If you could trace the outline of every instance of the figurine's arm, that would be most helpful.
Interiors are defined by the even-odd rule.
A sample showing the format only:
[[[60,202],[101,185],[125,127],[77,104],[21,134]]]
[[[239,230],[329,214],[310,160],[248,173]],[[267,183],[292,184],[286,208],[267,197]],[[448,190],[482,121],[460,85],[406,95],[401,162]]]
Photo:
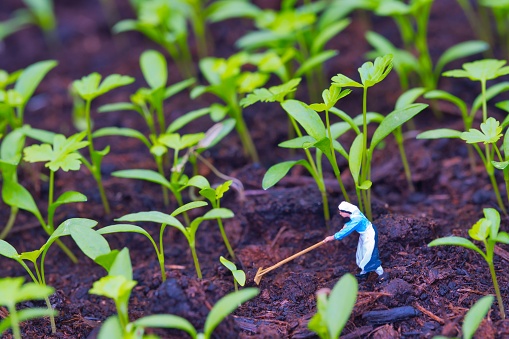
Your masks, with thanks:
[[[354,231],[358,225],[360,221],[360,219],[356,220],[357,219],[352,219],[347,223],[346,223],[344,227],[338,232],[331,236],[326,237],[323,242],[328,242],[334,240],[340,240],[342,239]]]

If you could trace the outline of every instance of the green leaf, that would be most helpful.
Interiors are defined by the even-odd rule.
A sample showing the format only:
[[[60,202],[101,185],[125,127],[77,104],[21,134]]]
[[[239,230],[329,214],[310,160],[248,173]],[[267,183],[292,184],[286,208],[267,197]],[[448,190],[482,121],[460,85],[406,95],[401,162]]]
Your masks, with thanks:
[[[124,336],[124,331],[121,326],[119,319],[117,315],[115,315],[107,318],[102,325],[99,331],[98,337],[96,338],[100,339],[121,338],[125,337]]]
[[[58,63],[54,60],[43,61],[37,62],[25,68],[17,80],[15,85],[13,89],[22,95],[23,101],[24,106],[32,96],[35,90],[42,80],[50,70],[54,68]]]
[[[191,186],[196,187],[202,189],[211,187],[207,179],[204,177],[200,175],[196,175],[191,178],[188,181],[186,185],[187,186]]]
[[[90,101],[97,97],[118,87],[126,85],[134,82],[134,78],[127,76],[123,76],[116,74],[110,75],[104,79],[105,80],[101,83],[102,76],[98,73],[91,73],[90,75],[82,77],[80,80],[76,80],[73,82],[73,86],[77,93],[86,101]]]
[[[205,137],[205,133],[188,134],[181,136],[175,132],[170,134],[164,134],[159,137],[157,141],[170,148],[179,151],[186,148],[196,145],[199,141]]]
[[[132,265],[130,257],[128,247],[124,247],[116,256],[108,272],[108,276],[120,276],[124,278],[128,281],[132,281],[133,277],[132,274]]]
[[[184,227],[183,226],[180,221],[171,215],[164,213],[156,211],[150,211],[146,212],[141,212],[128,214],[114,220],[116,221],[125,222],[151,222],[170,225],[176,227],[180,229]]]
[[[449,63],[458,59],[473,55],[479,53],[483,52],[489,49],[489,44],[484,41],[467,41],[455,45],[447,49],[440,57],[436,64],[435,70],[435,74],[439,75],[444,67]]]
[[[79,170],[81,163],[81,155],[76,151],[88,145],[88,141],[82,141],[86,135],[85,131],[66,138],[64,135],[58,134],[53,138],[53,146],[46,144],[29,146],[24,149],[24,160],[30,162],[46,162],[45,166],[50,168],[51,171],[56,172],[59,168],[66,172],[70,170]]]
[[[337,74],[336,76],[332,77],[333,84],[334,84],[340,87],[363,87],[363,85],[341,74]]]
[[[474,239],[475,240],[482,241],[486,240],[489,235],[491,225],[491,221],[488,220],[484,218],[483,218],[478,221],[470,228],[468,232],[470,237]]]
[[[307,149],[313,146],[317,141],[313,137],[309,136],[305,136],[299,137],[289,140],[283,142],[278,145],[280,147],[284,148],[303,149]]]
[[[222,256],[220,256],[220,262],[227,268],[231,271],[233,272],[233,271],[237,270],[237,268],[235,264]]]
[[[359,178],[361,167],[364,149],[363,148],[363,133],[359,133],[361,134],[357,135],[352,144],[350,149],[348,165],[353,179],[357,186],[359,182]]]
[[[35,215],[38,219],[42,219],[42,216],[30,192],[17,182],[10,180],[6,180],[4,179],[2,189],[2,198],[4,202],[10,206],[14,206],[19,208],[30,212]]]
[[[135,105],[131,103],[127,102],[120,102],[118,103],[106,104],[99,107],[97,111],[100,113],[112,112],[121,111],[139,111],[139,108]]]
[[[249,1],[239,1],[223,0],[214,2],[207,8],[208,14],[208,19],[213,23],[233,18],[249,18],[254,19],[262,13],[262,9],[253,4]]]
[[[336,284],[330,294],[328,304],[326,315],[326,321],[330,337],[333,338],[339,338],[342,330],[346,324],[355,305],[357,297],[358,284],[356,278],[349,274],[345,274]],[[341,307],[336,307],[341,304]]]
[[[92,134],[93,138],[108,136],[120,136],[136,138],[142,142],[150,149],[151,145],[148,139],[140,132],[134,129],[128,128],[110,127],[106,127],[97,130]]]
[[[81,250],[85,255],[93,260],[102,255],[109,253],[111,250],[109,245],[105,238],[101,234],[94,230],[89,228],[83,227],[73,227],[70,234],[73,239]]]
[[[299,77],[304,75],[314,69],[322,65],[328,60],[340,53],[334,50],[327,50],[311,57],[307,59],[300,66],[295,72],[295,76]]]
[[[22,152],[25,142],[25,136],[22,129],[16,129],[7,134],[3,139],[0,145],[0,161],[9,163],[13,165],[18,165],[21,158]]]
[[[187,113],[181,116],[176,119],[170,124],[166,130],[166,133],[171,133],[175,132],[191,122],[197,119],[210,113],[210,108],[204,108],[196,110]]]
[[[467,116],[467,106],[465,102],[459,98],[445,91],[439,90],[431,90],[433,91],[429,91],[424,94],[424,98],[429,99],[439,99],[448,101],[454,104],[459,108],[462,113],[462,116],[465,117]]]
[[[137,179],[143,180],[159,184],[172,190],[172,187],[169,181],[160,174],[152,170],[138,169],[131,169],[129,170],[122,170],[113,172],[112,175],[113,176],[122,178]]]
[[[404,107],[414,103],[416,99],[425,93],[426,89],[421,87],[417,87],[406,91],[399,96],[397,102],[396,100],[395,108],[397,109],[404,108]]]
[[[167,81],[168,77],[167,70],[167,65],[166,60],[163,55],[159,52],[154,50],[149,50],[142,53],[140,57],[140,66],[144,77],[146,81],[152,89],[158,89],[166,86]]]
[[[53,232],[48,241],[47,244],[59,237],[64,236],[70,235],[75,229],[86,228],[92,228],[96,226],[98,222],[94,220],[85,218],[70,218],[61,223],[54,232]]]
[[[206,202],[202,201],[194,201],[187,203],[173,211],[171,214],[174,217],[189,210],[202,207],[209,205]]]
[[[372,186],[372,182],[370,180],[366,180],[359,185],[358,186],[359,189],[363,190],[367,190]]]
[[[262,182],[262,186],[264,190],[265,190],[273,186],[283,178],[293,166],[300,164],[304,166],[305,160],[299,160],[297,161],[288,161],[277,164],[270,167],[265,174]]]
[[[237,282],[239,285],[244,286],[246,281],[246,275],[244,271],[240,270],[234,270],[236,271],[232,271],[234,278]]]
[[[231,180],[227,180],[229,181],[226,181],[222,184],[218,185],[215,190],[216,196],[216,197],[219,201],[224,195],[224,193],[228,192],[233,181]]]
[[[509,234],[506,232],[500,231],[502,232],[499,232],[495,240],[497,242],[503,243],[505,244],[509,244]]]
[[[99,256],[93,261],[102,267],[108,272],[109,272],[114,261],[119,252],[119,251],[115,249],[104,255]],[[103,229],[98,230],[98,232],[102,234],[104,233],[99,232]]]
[[[327,42],[342,31],[351,23],[351,19],[346,18],[341,20],[340,20],[329,25],[322,30],[319,31],[314,38],[311,47],[310,51],[311,55],[316,55],[319,51],[323,50],[323,49]]]
[[[253,93],[249,94],[239,102],[242,107],[246,107],[258,102],[283,102],[285,97],[289,94],[295,92],[302,78],[294,78],[283,84],[277,86],[273,86],[269,88],[260,88],[254,89]]]
[[[183,318],[175,315],[167,314],[156,314],[154,315],[150,315],[139,319],[133,322],[136,327],[149,328],[169,328],[182,330],[188,333],[192,338],[196,338],[197,334],[196,330],[190,322]]]
[[[504,170],[509,165],[509,161],[500,162],[494,161],[492,159],[491,163],[494,167],[500,170]]]
[[[313,110],[301,102],[296,100],[285,100],[281,105],[285,111],[293,117],[297,121],[298,121],[308,134],[317,140],[320,140],[326,137],[326,129],[319,115]]]
[[[382,81],[389,73],[392,69],[392,63],[393,55],[389,54],[382,57],[377,57],[373,63],[369,61],[364,63],[359,69],[359,72],[363,86],[364,87],[371,87],[376,84]]]
[[[420,133],[415,137],[418,139],[432,139],[453,138],[460,138],[462,133],[461,131],[443,128],[444,129],[440,129],[432,130]]]
[[[492,208],[484,208],[483,211],[486,218],[488,220],[491,222],[490,229],[490,238],[492,239],[496,239],[500,228],[500,215],[498,211],[496,209]]]
[[[8,258],[16,260],[18,256],[18,253],[14,247],[4,240],[2,239],[0,239],[0,255],[4,256]]]
[[[216,193],[214,189],[210,188],[204,188],[199,191],[199,194],[204,197],[210,201],[214,204],[215,204],[216,200]]]
[[[107,297],[117,301],[123,298],[127,295],[129,295],[132,289],[137,283],[136,281],[126,279],[124,276],[119,275],[113,276],[109,275],[101,278],[100,280],[94,282],[92,287],[89,292],[89,293]]]
[[[478,300],[470,309],[465,316],[462,327],[463,337],[465,339],[472,339],[478,327],[488,312],[495,298],[491,295],[486,295]]]
[[[504,60],[486,59],[471,62],[462,64],[463,70],[454,70],[443,73],[444,76],[453,77],[465,77],[471,80],[485,81],[495,79],[499,77],[504,75],[509,74],[509,67],[504,67],[506,61]]]
[[[194,84],[196,80],[197,79],[191,78],[179,82],[170,86],[166,88],[164,95],[164,99],[167,99],[173,96],[178,93]]]
[[[210,338],[211,335],[215,328],[221,323],[223,319],[235,310],[238,306],[246,301],[251,299],[258,295],[259,291],[257,288],[246,288],[240,291],[231,293],[222,298],[214,305],[206,319],[204,327],[204,334],[206,338]]]
[[[220,218],[224,219],[227,218],[232,218],[234,217],[234,213],[229,209],[225,208],[214,208],[204,214],[202,217],[204,220],[208,220]]]
[[[500,123],[496,120],[490,116],[484,123],[481,123],[481,131],[475,129],[471,129],[467,132],[463,132],[461,135],[461,139],[465,140],[469,144],[482,142],[485,144],[496,143],[503,135],[502,131],[502,127],[500,127]]]
[[[384,138],[395,130],[395,129],[411,119],[423,110],[429,105],[416,103],[395,110],[386,116],[374,133],[372,139],[370,147],[373,150]]]
[[[461,237],[454,236],[450,236],[448,237],[440,238],[434,240],[428,244],[429,247],[438,246],[448,245],[455,246],[459,246],[474,250],[474,251],[483,253],[482,252],[478,247],[469,240]]]

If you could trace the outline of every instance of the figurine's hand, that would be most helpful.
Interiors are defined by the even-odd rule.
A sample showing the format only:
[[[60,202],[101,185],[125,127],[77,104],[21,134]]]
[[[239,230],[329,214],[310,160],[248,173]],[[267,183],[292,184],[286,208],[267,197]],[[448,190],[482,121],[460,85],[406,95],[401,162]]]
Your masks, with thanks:
[[[329,236],[327,237],[322,241],[326,243],[327,242],[333,241],[335,239],[334,236]]]

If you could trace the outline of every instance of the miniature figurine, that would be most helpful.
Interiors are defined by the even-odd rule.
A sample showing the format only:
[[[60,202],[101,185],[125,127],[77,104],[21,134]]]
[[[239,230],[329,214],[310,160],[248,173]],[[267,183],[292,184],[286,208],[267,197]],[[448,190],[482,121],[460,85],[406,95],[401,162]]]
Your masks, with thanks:
[[[383,270],[379,257],[378,242],[378,233],[376,228],[363,214],[356,205],[343,201],[338,205],[339,213],[343,218],[350,219],[340,231],[331,236],[326,237],[323,241],[329,242],[335,239],[339,241],[354,231],[359,232],[359,239],[356,256],[356,262],[361,272],[355,276],[359,279],[366,279],[369,273],[373,271],[377,273],[379,282],[387,281],[389,278],[389,274]]]

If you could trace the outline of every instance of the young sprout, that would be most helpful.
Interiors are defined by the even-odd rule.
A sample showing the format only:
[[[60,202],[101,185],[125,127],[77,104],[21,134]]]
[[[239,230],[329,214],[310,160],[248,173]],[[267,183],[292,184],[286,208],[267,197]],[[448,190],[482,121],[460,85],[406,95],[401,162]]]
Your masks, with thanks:
[[[245,285],[246,277],[245,273],[243,270],[237,269],[236,265],[222,256],[220,256],[220,262],[227,268],[231,271],[234,279],[234,285],[235,291],[238,291],[238,285],[244,286]]]
[[[350,274],[345,274],[335,285],[330,293],[327,289],[322,289],[316,292],[317,302],[317,309],[316,313],[310,320],[308,324],[308,328],[315,333],[322,339],[334,339],[339,337],[344,327],[349,319],[357,298],[358,286],[357,279]]]
[[[220,202],[224,194],[229,190],[232,180],[227,181],[222,184],[218,185],[216,188],[212,188],[207,180],[203,180],[203,184],[199,186],[201,186],[200,195],[201,195],[210,201],[213,208],[220,208]],[[235,255],[233,250],[231,246],[224,228],[224,226],[221,218],[217,219],[218,224],[223,240],[228,251],[231,257],[235,260]]]
[[[494,259],[494,250],[497,243],[509,244],[509,234],[503,231],[499,231],[500,227],[500,216],[498,211],[492,208],[485,208],[483,211],[485,216],[472,226],[468,232],[470,237],[475,240],[482,242],[485,248],[485,252],[468,239],[456,236],[452,236],[436,239],[427,245],[431,247],[446,245],[459,246],[473,250],[479,254],[488,264],[499,308],[501,318],[504,319],[506,317],[502,298],[496,275],[493,259]]]
[[[336,14],[338,7],[328,11],[330,4],[325,5],[324,1],[315,4],[307,3],[297,7],[294,2],[282,2],[280,10],[268,9],[262,9],[252,4],[241,4],[231,1],[218,1],[214,6],[219,9],[217,14],[212,15],[214,21],[235,17],[241,17],[253,20],[258,30],[250,31],[235,43],[241,50],[250,52],[262,50],[271,55],[269,63],[265,65],[259,64],[266,71],[272,69],[282,82],[286,82],[293,78],[305,76],[307,80],[309,97],[314,100],[319,97],[319,89],[324,87],[323,64],[337,55],[338,51],[325,49],[328,42],[335,37],[349,25],[351,20]]]
[[[222,58],[213,58],[211,57],[200,60],[200,68],[205,78],[210,83],[206,86],[197,86],[192,90],[191,95],[193,99],[205,93],[209,93],[213,94],[222,100],[225,104],[222,110],[223,114],[228,114],[231,118],[235,119],[235,127],[239,136],[244,149],[245,154],[250,156],[252,162],[259,162],[258,154],[255,147],[244,119],[242,109],[240,105],[241,96],[254,90],[262,86],[268,81],[269,75],[258,71],[252,72],[242,70],[243,66],[251,63],[250,57],[246,52],[242,52],[233,55],[226,59]],[[217,103],[214,107],[219,107]]]
[[[25,142],[25,136],[29,136],[35,139],[43,141],[51,142],[54,137],[53,133],[32,128],[27,125],[25,125],[12,131],[5,136],[0,146],[0,173],[2,177],[2,199],[11,209],[10,215],[6,225],[0,234],[0,239],[4,239],[8,234],[14,225],[19,209],[27,210],[32,213],[41,220],[43,220],[36,204],[32,196],[28,190],[18,183],[17,169],[21,160],[22,152]],[[44,225],[44,222],[40,224]]]
[[[255,297],[260,291],[256,288],[249,288],[236,292],[227,295],[218,301],[211,310],[205,322],[203,333],[199,333],[189,321],[179,316],[168,314],[163,314],[151,315],[140,318],[133,322],[129,322],[128,306],[128,302],[132,289],[138,282],[132,280],[132,267],[128,249],[124,248],[113,260],[112,267],[109,271],[108,276],[102,278],[94,283],[92,288],[89,293],[108,297],[114,301],[117,309],[117,316],[111,316],[105,320],[98,334],[98,339],[123,338],[145,338],[144,334],[145,328],[167,328],[182,330],[186,332],[194,339],[209,339],[215,329],[225,317],[232,313],[239,305],[246,301]]]
[[[93,287],[89,291],[89,293],[107,297],[114,300],[117,311],[117,318],[121,328],[122,338],[126,338],[127,330],[127,325],[129,324],[128,303],[132,289],[137,283],[132,276],[132,266],[128,248],[124,248],[115,256],[108,271],[108,275],[93,283]],[[118,336],[114,336],[110,338],[117,337]]]
[[[101,151],[96,151],[94,147],[92,131],[91,108],[91,104],[94,99],[116,88],[130,84],[135,81],[133,77],[123,76],[117,74],[109,75],[101,82],[102,76],[97,73],[93,73],[73,82],[73,87],[76,92],[85,102],[85,113],[87,125],[86,132],[88,141],[90,162],[83,157],[83,161],[92,174],[98,185],[104,209],[108,215],[110,211],[109,203],[106,196],[102,182],[101,173],[101,163],[103,158],[109,151],[109,146]]]
[[[0,87],[0,106],[2,103],[7,111],[7,120],[12,130],[24,125],[24,118],[25,108],[28,102],[32,97],[36,89],[47,73],[57,65],[56,60],[48,60],[34,63],[23,70],[18,71],[8,76],[6,73],[0,74],[0,78],[4,77],[4,81],[0,80],[0,83],[4,82]],[[7,86],[14,83],[13,89],[8,89]]]
[[[162,274],[164,271],[164,252],[162,246],[163,233],[166,226],[171,226],[176,228],[182,232],[188,242],[190,248],[198,278],[202,280],[202,275],[196,251],[196,233],[201,222],[208,220],[212,220],[220,218],[232,218],[234,215],[231,210],[223,208],[215,208],[209,211],[202,216],[195,218],[187,228],[175,217],[180,214],[192,208],[200,207],[207,203],[201,202],[196,202],[187,204],[175,210],[172,215],[156,211],[141,212],[129,214],[115,220],[125,222],[153,222],[161,224],[160,233],[160,246],[159,251],[156,250],[161,267]],[[132,225],[126,225],[123,224],[111,226],[104,231],[99,231],[103,233],[124,232],[135,232],[147,235],[139,229],[142,227],[132,227]],[[157,247],[154,241],[152,240],[154,247]],[[165,275],[162,276],[164,280]]]
[[[4,240],[0,240],[0,255],[17,261],[27,272],[34,282],[41,286],[46,286],[45,271],[45,258],[51,245],[61,237],[70,235],[84,254],[93,260],[100,256],[110,252],[110,247],[104,238],[91,228],[97,225],[97,221],[81,218],[73,218],[65,221],[54,231],[46,242],[40,249],[29,252],[18,253],[14,247]],[[56,333],[56,326],[52,311],[50,317],[51,325],[53,333]],[[53,309],[48,298],[44,298],[49,311]],[[28,267],[25,261],[32,262],[35,272]]]
[[[360,190],[360,195],[359,206],[365,213],[368,218],[372,218],[371,205],[371,161],[373,153],[376,147],[386,136],[390,134],[405,122],[411,119],[427,107],[427,105],[421,104],[413,104],[400,108],[396,109],[385,117],[373,135],[368,146],[368,134],[367,127],[368,123],[367,100],[368,89],[384,80],[392,68],[392,55],[384,55],[386,56],[376,58],[374,62],[366,62],[358,69],[362,83],[353,80],[342,74],[338,74],[332,78],[333,84],[342,87],[358,87],[363,88],[362,117],[362,133],[358,134],[351,147],[348,159],[351,172],[356,186],[356,190]]]
[[[86,136],[86,132],[82,132],[67,138],[60,134],[55,136],[51,145],[47,143],[29,146],[24,149],[24,160],[28,162],[46,162],[44,167],[48,167],[50,171],[49,182],[49,193],[48,200],[47,223],[43,218],[36,205],[29,210],[36,216],[49,236],[54,232],[54,214],[58,206],[69,203],[87,201],[87,197],[78,192],[72,191],[65,192],[55,200],[54,197],[54,181],[55,172],[60,169],[66,172],[70,170],[76,171],[80,169],[81,163],[81,156],[78,152],[78,150],[88,145],[88,142],[82,140]],[[59,245],[73,261],[77,261],[72,253],[64,244],[59,241]]]
[[[471,129],[467,132],[461,133],[460,137],[469,144],[473,144],[483,162],[491,181],[492,186],[497,198],[497,201],[502,211],[507,214],[507,210],[503,204],[494,172],[495,167],[504,170],[507,165],[506,163],[501,163],[506,159],[503,158],[497,145],[498,140],[503,137],[502,128],[497,120],[491,117],[483,123],[481,123],[480,130],[475,129]],[[481,150],[477,145],[479,143],[484,143],[486,152],[484,155]],[[500,162],[495,162],[495,155],[497,155]],[[504,150],[507,150],[506,145],[504,145]],[[508,183],[506,180],[506,189]]]
[[[454,45],[443,52],[434,65],[429,54],[427,40],[427,30],[429,15],[429,11],[433,1],[419,0],[407,5],[399,1],[390,1],[380,2],[373,10],[377,15],[393,17],[396,22],[401,33],[404,45],[403,49],[398,48],[390,41],[378,33],[370,31],[366,33],[366,40],[376,49],[368,53],[368,59],[391,53],[394,57],[394,68],[398,74],[402,90],[408,90],[412,73],[416,73],[419,77],[418,84],[429,91],[437,88],[439,78],[445,66],[453,61],[486,51],[490,45],[484,41],[467,41]]]
[[[342,91],[340,87],[331,85],[329,89],[324,90],[322,93],[323,103],[311,104],[309,107],[317,112],[325,111],[325,117],[327,133],[327,137],[329,142],[329,148],[328,152],[324,152],[331,164],[339,185],[341,189],[343,195],[346,201],[349,201],[349,197],[347,193],[341,178],[341,174],[339,168],[337,164],[336,156],[336,152],[334,147],[334,143],[331,131],[331,125],[330,121],[329,114],[330,109],[334,107],[338,101],[346,96],[351,93],[351,90],[346,90]]]
[[[97,231],[101,234],[108,234],[124,232],[137,233],[144,235],[149,239],[155,249],[157,258],[160,266],[162,281],[166,281],[166,272],[164,262],[164,234],[165,228],[169,225],[178,228],[182,225],[174,216],[154,211],[150,212],[138,212],[140,213],[129,214],[115,220],[117,221],[138,222],[144,221],[161,222],[161,226],[159,234],[159,245],[157,245],[151,235],[143,228],[137,225],[123,224],[112,225],[104,227]],[[179,212],[208,205],[207,203],[200,201],[196,201],[183,205]]]
[[[21,339],[20,323],[27,320],[37,318],[49,316],[56,316],[57,312],[49,309],[32,307],[18,311],[15,304],[30,300],[40,300],[47,299],[53,293],[54,289],[48,286],[42,286],[35,283],[29,283],[23,284],[25,278],[21,277],[15,278],[6,277],[0,279],[0,301],[0,305],[6,306],[9,312],[7,317],[0,321],[0,336],[8,329],[11,328],[15,339]]]
[[[139,1],[135,7],[137,20],[130,19],[119,21],[113,28],[113,32],[118,33],[135,30],[143,34],[164,48],[169,54],[177,66],[178,70],[185,80],[191,77],[195,74],[192,57],[188,42],[188,28],[186,20],[188,9],[188,4],[182,4],[175,6],[175,2],[170,2],[162,0]]]

